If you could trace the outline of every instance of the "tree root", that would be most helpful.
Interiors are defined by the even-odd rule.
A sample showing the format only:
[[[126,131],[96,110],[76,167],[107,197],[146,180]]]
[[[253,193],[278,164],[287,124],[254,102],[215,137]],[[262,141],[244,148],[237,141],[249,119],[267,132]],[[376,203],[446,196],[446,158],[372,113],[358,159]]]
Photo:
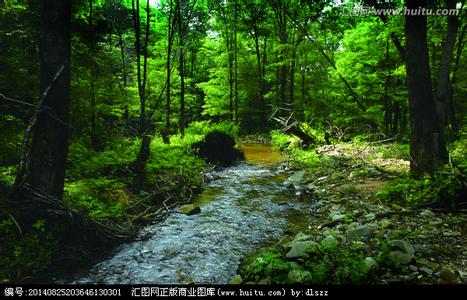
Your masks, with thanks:
[[[23,184],[12,192],[9,198],[0,205],[3,212],[12,212],[18,224],[22,224],[31,225],[39,219],[45,219],[47,226],[58,228],[61,235],[60,238],[65,242],[77,242],[86,244],[92,248],[107,245],[112,245],[133,239],[135,232],[131,229],[116,228],[112,229],[90,218],[86,215],[73,209],[67,207],[55,198],[32,188],[27,184]]]

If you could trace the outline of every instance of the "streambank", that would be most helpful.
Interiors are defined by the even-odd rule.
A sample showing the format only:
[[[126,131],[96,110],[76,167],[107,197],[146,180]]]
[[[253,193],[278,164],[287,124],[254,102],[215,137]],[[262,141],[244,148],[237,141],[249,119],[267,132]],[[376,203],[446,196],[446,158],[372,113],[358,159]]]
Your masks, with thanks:
[[[200,212],[189,215],[174,211],[163,221],[156,225],[150,225],[141,230],[139,234],[143,239],[121,245],[108,258],[92,267],[88,273],[72,278],[56,278],[60,282],[89,283],[143,283],[176,284],[183,283],[226,284],[235,274],[241,257],[259,247],[276,242],[289,228],[289,224],[301,223],[312,209],[312,204],[302,201],[291,188],[283,184],[283,180],[291,175],[285,171],[278,170],[276,162],[281,157],[268,146],[262,145],[242,145],[246,160],[226,169],[211,171],[213,180],[206,184],[203,192],[195,198],[193,204],[200,206]]]
[[[381,195],[384,184],[408,170],[408,161],[386,157],[371,147],[359,147],[349,144],[318,147],[319,162],[313,166],[296,172],[294,187],[305,189],[317,202],[311,215],[306,216],[306,225],[286,233],[274,246],[261,248],[243,258],[234,283],[277,284],[317,284],[360,283],[388,284],[393,283],[416,284],[453,284],[466,283],[466,263],[467,253],[465,249],[466,214],[463,210],[451,211],[444,209],[419,209],[392,202],[384,201]]]

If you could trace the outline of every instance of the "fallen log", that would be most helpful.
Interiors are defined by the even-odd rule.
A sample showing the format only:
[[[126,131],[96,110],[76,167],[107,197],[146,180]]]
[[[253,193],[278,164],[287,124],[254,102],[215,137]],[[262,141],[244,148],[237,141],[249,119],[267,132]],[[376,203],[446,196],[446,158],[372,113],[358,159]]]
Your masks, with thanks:
[[[316,143],[316,140],[312,135],[308,134],[301,124],[301,123],[293,119],[293,112],[288,118],[282,117],[273,117],[273,119],[282,125],[281,131],[285,133],[293,135],[299,138],[304,146],[307,147],[311,145]]]

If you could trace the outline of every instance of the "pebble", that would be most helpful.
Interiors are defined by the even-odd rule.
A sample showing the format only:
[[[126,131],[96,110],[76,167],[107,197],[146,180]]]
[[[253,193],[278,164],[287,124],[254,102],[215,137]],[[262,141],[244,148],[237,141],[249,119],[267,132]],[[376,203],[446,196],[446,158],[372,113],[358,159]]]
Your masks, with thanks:
[[[419,270],[425,273],[426,273],[426,274],[431,276],[433,274],[433,270],[431,270],[431,269],[424,266],[422,267],[420,267]]]

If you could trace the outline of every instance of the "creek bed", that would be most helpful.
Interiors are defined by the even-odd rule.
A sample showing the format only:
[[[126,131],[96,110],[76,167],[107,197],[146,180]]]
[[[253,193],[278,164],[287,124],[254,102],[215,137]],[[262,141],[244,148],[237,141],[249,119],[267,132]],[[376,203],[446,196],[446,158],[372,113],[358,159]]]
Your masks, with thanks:
[[[247,160],[236,165],[213,173],[214,180],[207,184],[204,190],[194,202],[201,207],[201,213],[189,216],[173,212],[161,223],[145,227],[140,233],[151,238],[124,244],[117,248],[109,258],[97,264],[84,276],[74,279],[73,283],[142,284],[146,283],[161,284],[184,284],[188,283],[207,284],[226,284],[235,274],[241,258],[258,247],[272,243],[282,236],[289,223],[305,222],[312,205],[298,201],[294,191],[284,186],[283,181],[288,175],[277,171],[277,162],[280,157],[269,145],[242,145]]]

